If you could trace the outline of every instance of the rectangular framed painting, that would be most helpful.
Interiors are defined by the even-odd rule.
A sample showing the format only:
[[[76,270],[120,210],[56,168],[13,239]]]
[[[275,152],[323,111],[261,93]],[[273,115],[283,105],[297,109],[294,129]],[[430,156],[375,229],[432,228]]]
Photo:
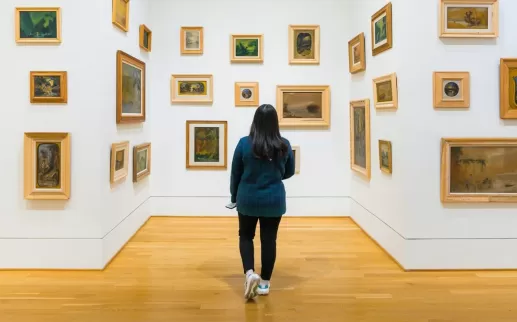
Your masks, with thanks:
[[[392,6],[391,2],[385,6],[374,14],[371,19],[371,27],[372,49],[372,55],[374,56],[379,54],[392,48],[393,39],[392,24]]]
[[[517,119],[517,58],[502,58],[500,61],[500,119]]]
[[[235,82],[235,106],[240,107],[259,107],[259,82]]]
[[[380,140],[379,141],[379,154],[380,170],[385,173],[391,174],[393,170],[392,169],[392,145],[390,141]]]
[[[437,108],[469,108],[470,104],[470,76],[469,72],[433,72],[433,78],[434,106]]]
[[[17,43],[57,44],[61,43],[61,28],[62,24],[61,19],[61,9],[57,7],[49,7],[45,8],[41,7],[33,8],[25,8],[17,7],[15,10],[15,39]]]
[[[139,47],[148,52],[151,52],[152,42],[152,31],[146,26],[142,24],[139,29]]]
[[[233,34],[230,38],[231,56],[230,58],[231,62],[236,63],[242,62],[245,63],[262,63],[264,59],[263,40],[263,35],[256,34],[238,35]]]
[[[187,121],[186,134],[186,168],[190,169],[211,170],[223,170],[227,168],[227,121]]]
[[[365,46],[365,42],[364,33],[362,33],[349,41],[348,45],[349,59],[349,70],[351,74],[357,73],[366,69]]]
[[[70,153],[70,137],[69,133],[25,133],[24,138],[24,193],[25,199],[34,200],[66,200],[70,198],[71,182]]]
[[[398,109],[398,93],[397,78],[396,73],[391,74],[380,77],[373,79],[374,104],[377,109]]]
[[[198,74],[180,75],[176,74],[171,76],[171,103],[213,103],[213,76],[208,74],[204,75]]]
[[[292,146],[293,156],[294,154],[295,166],[295,173],[298,174],[300,173],[301,164],[300,163],[301,158],[300,147],[298,146]]]
[[[180,50],[181,54],[186,55],[198,55],[203,54],[204,39],[203,32],[203,27],[181,27],[180,32]]]
[[[441,202],[446,203],[484,203],[497,202],[501,203],[508,202],[517,203],[517,139],[513,138],[442,138],[441,165]]]
[[[288,46],[289,54],[289,64],[320,64],[320,25],[289,25],[289,48]]]
[[[369,99],[350,102],[350,138],[351,160],[351,169],[369,180],[371,177],[371,161],[370,138],[370,103]]]
[[[129,12],[130,0],[112,0],[112,23],[117,27],[123,31],[127,32],[129,29]]]
[[[145,84],[146,74],[146,67],[145,63],[119,50],[117,53],[117,71],[116,75],[117,87],[116,116],[117,123],[135,123],[144,122],[146,118],[146,106],[145,102],[146,94],[146,88]]]
[[[118,182],[127,177],[128,173],[129,165],[129,141],[123,141],[125,142],[114,143],[111,148],[110,167],[110,181],[112,184]]]
[[[138,182],[144,178],[150,175],[151,171],[151,143],[146,143],[135,146],[133,149],[133,182]]]
[[[68,96],[67,91],[67,71],[30,71],[30,102],[35,104],[40,103],[44,104],[49,103],[67,103]]]
[[[498,10],[499,0],[440,0],[440,14],[439,31],[440,37],[449,38],[494,38],[498,36],[499,28],[499,14]]]
[[[277,88],[277,110],[279,121],[281,127],[330,127],[330,86],[326,85],[279,85]]]

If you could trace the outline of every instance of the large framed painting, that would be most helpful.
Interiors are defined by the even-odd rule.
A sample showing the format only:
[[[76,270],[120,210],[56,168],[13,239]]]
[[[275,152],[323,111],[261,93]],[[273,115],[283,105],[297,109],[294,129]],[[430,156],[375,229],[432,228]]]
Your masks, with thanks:
[[[513,138],[442,138],[441,167],[441,202],[446,203],[491,203],[517,202],[517,139]]]
[[[350,102],[350,137],[351,159],[351,169],[369,180],[371,177],[371,161],[370,138],[370,103],[369,99]]]
[[[129,141],[123,141],[125,142],[113,143],[111,147],[110,164],[110,181],[112,184],[118,182],[127,177],[128,173],[129,165]]]
[[[440,0],[440,29],[439,27],[440,37],[447,38],[494,38],[498,36],[499,28],[499,0]]]
[[[379,154],[380,170],[385,173],[390,174],[391,174],[393,170],[392,167],[392,145],[390,141],[383,140],[379,140]]]
[[[259,82],[235,82],[235,106],[240,107],[259,107]]]
[[[320,64],[320,25],[289,25],[289,64]]]
[[[500,117],[502,119],[517,119],[517,58],[502,58],[500,61]]]
[[[199,55],[203,54],[204,39],[203,32],[203,27],[181,27],[180,32],[180,51],[182,55]]]
[[[69,133],[25,133],[24,138],[24,193],[25,199],[34,200],[66,200],[70,198],[71,182],[70,153],[70,137]]]
[[[295,174],[299,174],[300,173],[301,165],[301,156],[300,147],[298,146],[293,146],[291,147],[293,152],[295,163]]]
[[[150,175],[151,171],[151,143],[145,143],[133,147],[133,182],[139,182],[144,178]]]
[[[67,85],[67,71],[30,71],[30,102],[35,104],[42,103],[40,104],[59,103],[67,103],[68,96]]]
[[[211,170],[220,170],[227,169],[227,121],[187,121],[186,126],[186,168],[190,169]]]
[[[23,8],[19,7],[15,9],[15,39],[17,43],[29,43],[52,44],[57,44],[61,43],[61,8],[53,7],[44,8],[40,7],[34,8]]]
[[[349,59],[349,70],[351,74],[354,74],[366,70],[365,46],[365,42],[364,33],[361,33],[349,41],[348,45]]]
[[[237,35],[233,34],[230,38],[230,45],[231,55],[230,60],[234,63],[262,63],[264,59],[263,40],[263,35],[255,34],[241,34]]]
[[[112,23],[117,27],[123,31],[127,32],[129,29],[129,12],[130,0],[112,0]]]
[[[144,122],[146,118],[146,88],[145,84],[146,76],[146,67],[145,63],[119,50],[117,53],[117,71],[116,75],[117,81],[117,88],[116,117],[117,123],[135,123]]]
[[[392,48],[393,39],[392,24],[392,6],[391,2],[385,6],[374,14],[371,18],[372,55],[375,56],[379,54]]]
[[[376,109],[398,109],[398,93],[397,78],[396,73],[391,74],[380,77],[373,79],[374,104]]]
[[[281,127],[330,127],[330,86],[326,85],[279,85],[277,88],[277,110],[279,121]]]
[[[212,103],[213,101],[213,76],[208,74],[204,75],[198,74],[188,74],[180,75],[176,74],[171,76],[171,103]]]
[[[434,72],[433,77],[434,107],[439,108],[469,108],[470,104],[470,76],[469,72]]]
[[[144,51],[151,52],[152,44],[152,32],[146,25],[142,24],[139,29],[139,45]]]

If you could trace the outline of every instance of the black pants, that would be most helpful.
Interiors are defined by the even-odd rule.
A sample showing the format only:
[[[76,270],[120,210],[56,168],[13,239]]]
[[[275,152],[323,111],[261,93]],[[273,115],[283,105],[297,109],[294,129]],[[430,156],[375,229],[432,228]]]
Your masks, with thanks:
[[[239,233],[240,241],[239,245],[241,257],[243,263],[244,273],[251,269],[254,270],[254,248],[253,239],[254,239],[257,221],[260,221],[261,257],[262,266],[261,273],[261,278],[264,280],[270,280],[272,275],[276,258],[276,239],[281,217],[260,217],[246,216],[239,213]]]

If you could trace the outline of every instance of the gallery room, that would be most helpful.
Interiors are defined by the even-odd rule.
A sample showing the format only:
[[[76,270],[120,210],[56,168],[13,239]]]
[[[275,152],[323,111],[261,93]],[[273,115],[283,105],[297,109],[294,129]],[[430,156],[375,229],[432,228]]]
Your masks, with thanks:
[[[305,321],[423,322],[428,321],[516,321],[517,281],[517,47],[515,39],[517,1],[507,0],[1,0],[0,13],[4,76],[0,80],[6,98],[0,106],[4,116],[0,131],[3,142],[0,229],[0,321],[12,322]]]

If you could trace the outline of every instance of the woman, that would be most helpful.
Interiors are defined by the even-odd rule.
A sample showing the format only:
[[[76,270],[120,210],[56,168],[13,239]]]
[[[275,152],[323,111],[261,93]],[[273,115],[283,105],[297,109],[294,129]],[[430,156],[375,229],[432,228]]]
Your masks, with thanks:
[[[259,295],[269,295],[270,281],[276,258],[276,242],[278,229],[282,216],[286,211],[286,194],[282,180],[292,177],[295,171],[294,157],[289,141],[280,135],[277,112],[273,106],[266,104],[260,106],[256,111],[249,136],[241,138],[235,150],[232,165],[230,191],[231,189],[231,202],[236,203],[239,216],[239,246],[245,274],[245,299],[251,299]],[[262,250],[261,258],[262,262],[261,277],[254,272],[254,239],[257,221],[260,221],[260,235]]]

